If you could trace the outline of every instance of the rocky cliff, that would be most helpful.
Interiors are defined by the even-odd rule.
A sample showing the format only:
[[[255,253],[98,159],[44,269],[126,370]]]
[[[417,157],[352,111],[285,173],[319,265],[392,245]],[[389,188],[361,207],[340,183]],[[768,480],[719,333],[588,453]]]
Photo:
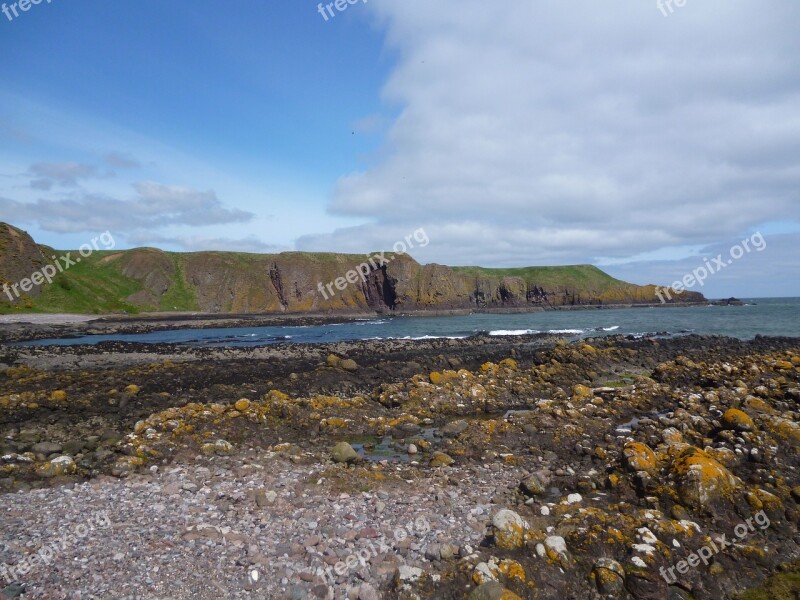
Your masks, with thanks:
[[[514,269],[487,269],[476,267],[449,267],[435,264],[421,265],[408,255],[384,254],[384,261],[362,255],[292,252],[270,255],[221,252],[170,253],[148,247],[124,251],[97,251],[55,277],[53,282],[38,286],[10,301],[7,294],[0,294],[0,311],[21,310],[75,312],[199,311],[216,313],[397,312],[455,309],[520,309],[658,302],[654,286],[637,286],[617,280],[593,266],[537,267]],[[0,224],[0,284],[13,285],[54,262],[50,256],[62,254],[36,244],[28,234],[7,224]],[[705,301],[701,294],[688,292],[672,297],[683,302]]]

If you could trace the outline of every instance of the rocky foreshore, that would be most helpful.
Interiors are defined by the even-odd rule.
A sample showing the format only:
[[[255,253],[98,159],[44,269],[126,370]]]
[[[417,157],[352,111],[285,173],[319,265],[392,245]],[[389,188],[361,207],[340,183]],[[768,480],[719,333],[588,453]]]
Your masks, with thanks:
[[[541,335],[512,338],[480,336],[466,340],[373,341],[242,349],[207,349],[110,343],[92,348],[0,348],[0,466],[0,590],[9,598],[208,598],[491,599],[634,598],[638,599],[797,598],[798,586],[800,339],[759,337],[749,342],[717,337],[627,339],[620,336],[574,342]]]

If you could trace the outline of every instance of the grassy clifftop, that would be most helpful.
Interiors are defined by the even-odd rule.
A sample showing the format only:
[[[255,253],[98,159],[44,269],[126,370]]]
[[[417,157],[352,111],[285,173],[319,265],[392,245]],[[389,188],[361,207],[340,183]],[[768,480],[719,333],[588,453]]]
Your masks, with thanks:
[[[295,252],[276,254],[254,254],[227,252],[171,253],[148,247],[123,251],[95,251],[51,278],[52,282],[33,287],[10,300],[7,293],[0,293],[0,313],[18,312],[129,313],[164,311],[196,311],[226,313],[271,313],[401,311],[440,309],[554,307],[566,305],[588,305],[657,302],[654,286],[637,286],[618,280],[590,265],[504,269],[421,265],[407,255],[387,255],[388,265],[364,269],[365,255]],[[24,231],[0,223],[0,284],[16,285],[67,252],[37,245]],[[682,300],[703,300],[700,294],[686,293]],[[349,271],[356,283],[344,281]]]

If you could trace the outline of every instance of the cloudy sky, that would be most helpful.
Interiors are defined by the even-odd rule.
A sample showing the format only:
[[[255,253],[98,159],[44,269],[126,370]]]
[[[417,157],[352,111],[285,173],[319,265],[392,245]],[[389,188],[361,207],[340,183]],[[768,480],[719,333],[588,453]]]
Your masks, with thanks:
[[[144,245],[184,251],[211,249],[269,252],[297,249],[363,252],[389,248],[422,226],[431,243],[410,253],[420,261],[458,265],[511,266],[591,263],[631,282],[669,284],[721,253],[727,265],[700,289],[710,297],[800,295],[800,82],[800,4],[795,0],[690,0],[682,7],[655,0],[590,1],[371,0],[328,11],[307,0],[239,0],[235,3],[139,0],[54,2],[0,18],[0,219],[27,229],[37,240],[59,248],[74,248],[108,229],[123,248]],[[727,264],[732,247],[754,236],[766,243]]]

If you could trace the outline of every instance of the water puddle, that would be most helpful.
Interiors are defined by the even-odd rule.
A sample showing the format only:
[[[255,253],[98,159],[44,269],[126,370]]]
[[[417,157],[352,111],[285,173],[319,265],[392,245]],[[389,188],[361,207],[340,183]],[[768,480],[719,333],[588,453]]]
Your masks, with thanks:
[[[659,418],[664,417],[674,411],[666,411],[658,412],[654,411],[654,412],[649,413],[635,417],[628,421],[618,426],[615,430],[618,433],[628,434],[638,427],[638,426],[641,421],[646,419],[654,421],[658,421]]]

